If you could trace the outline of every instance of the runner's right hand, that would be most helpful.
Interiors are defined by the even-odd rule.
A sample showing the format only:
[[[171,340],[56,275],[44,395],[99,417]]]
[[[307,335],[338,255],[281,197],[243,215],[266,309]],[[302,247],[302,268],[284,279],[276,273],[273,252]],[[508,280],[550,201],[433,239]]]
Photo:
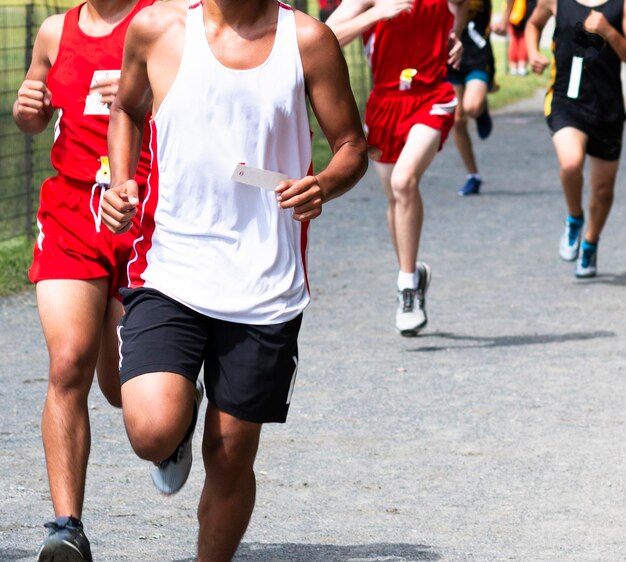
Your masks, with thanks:
[[[17,118],[24,121],[45,116],[47,111],[51,106],[51,94],[44,82],[37,80],[25,80],[22,84],[18,91],[16,109],[16,114]]]

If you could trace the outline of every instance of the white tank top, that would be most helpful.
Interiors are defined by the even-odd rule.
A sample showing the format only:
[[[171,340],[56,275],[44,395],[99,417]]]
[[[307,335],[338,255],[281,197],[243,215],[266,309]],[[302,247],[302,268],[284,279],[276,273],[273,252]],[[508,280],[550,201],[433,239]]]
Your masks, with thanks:
[[[237,163],[286,174],[290,178],[297,179],[311,173],[311,134],[306,104],[304,75],[297,42],[294,12],[289,6],[279,3],[277,32],[271,53],[261,65],[252,69],[236,70],[225,67],[214,56],[206,39],[201,2],[194,1],[187,13],[185,45],[178,74],[152,121],[152,170],[148,184],[142,217],[142,236],[137,239],[129,267],[130,287],[154,288],[202,314],[219,319],[249,324],[273,324],[287,321],[298,315],[309,303],[309,294],[306,273],[307,223],[294,221],[291,210],[279,209],[274,191],[230,181]]]

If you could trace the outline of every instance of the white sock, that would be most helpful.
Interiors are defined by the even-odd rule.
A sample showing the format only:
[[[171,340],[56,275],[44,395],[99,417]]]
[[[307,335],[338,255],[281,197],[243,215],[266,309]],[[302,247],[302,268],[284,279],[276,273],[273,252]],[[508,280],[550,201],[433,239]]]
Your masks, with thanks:
[[[472,174],[467,174],[467,179],[474,178],[480,181],[481,179],[480,173],[470,173]]]
[[[399,271],[397,285],[398,283],[398,290],[402,291],[404,289],[413,289],[417,288],[417,271],[413,272],[409,272]]]

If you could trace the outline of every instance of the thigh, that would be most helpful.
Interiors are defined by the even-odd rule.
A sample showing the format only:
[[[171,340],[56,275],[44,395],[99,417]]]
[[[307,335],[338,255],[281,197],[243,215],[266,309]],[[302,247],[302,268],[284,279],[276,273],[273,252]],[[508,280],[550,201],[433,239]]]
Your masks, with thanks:
[[[586,133],[579,129],[571,126],[565,126],[554,133],[552,139],[559,162],[562,167],[582,169],[584,162],[588,137]]]
[[[108,283],[106,279],[85,280],[60,279],[39,281],[36,288],[38,309],[44,335],[50,356],[51,372],[68,375],[88,372],[92,374],[96,363],[107,300]]]
[[[123,307],[120,301],[116,298],[110,297],[108,303],[104,317],[100,341],[100,345],[97,364],[97,373],[99,385],[103,393],[110,403],[116,406],[121,406],[119,370],[119,350],[117,334],[117,326],[123,314]]]
[[[472,78],[471,75],[465,85],[465,90],[462,99],[463,108],[468,112],[474,112],[481,108],[485,102],[488,92],[488,87],[487,74],[482,72],[481,77],[483,73],[485,78],[477,77]]]
[[[257,423],[276,422],[283,423],[286,419],[296,379],[298,363],[298,351],[297,340],[302,318],[301,314],[294,319],[277,325],[253,325],[213,320],[205,358],[205,383],[210,403],[222,411],[239,419]]]
[[[422,124],[416,124],[411,129],[405,144],[393,170],[392,179],[392,185],[396,178],[413,176],[417,178],[419,184],[421,177],[433,160],[439,149],[441,142],[441,131]]]

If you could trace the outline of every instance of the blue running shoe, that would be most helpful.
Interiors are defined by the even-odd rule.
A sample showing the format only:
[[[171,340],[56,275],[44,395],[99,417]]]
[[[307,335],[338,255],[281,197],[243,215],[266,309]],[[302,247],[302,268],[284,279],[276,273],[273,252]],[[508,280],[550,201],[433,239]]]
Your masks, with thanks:
[[[461,196],[478,195],[482,182],[482,180],[475,176],[469,175],[465,183],[458,191],[458,195]]]
[[[565,261],[575,261],[579,254],[582,235],[582,230],[584,223],[584,218],[568,216],[566,220],[566,223],[564,231],[560,239],[559,250],[559,256]]]
[[[37,562],[93,562],[89,542],[83,530],[82,522],[72,517],[58,517],[55,521],[47,523],[43,526],[50,529],[49,534],[41,546],[37,555]]]
[[[597,244],[590,243],[583,239],[581,247],[581,251],[579,259],[577,263],[575,274],[577,278],[586,278],[595,277],[597,272]]]
[[[489,137],[492,131],[493,123],[489,111],[488,106],[486,101],[485,106],[483,111],[476,119],[476,123],[478,135],[481,139],[485,139]]]

